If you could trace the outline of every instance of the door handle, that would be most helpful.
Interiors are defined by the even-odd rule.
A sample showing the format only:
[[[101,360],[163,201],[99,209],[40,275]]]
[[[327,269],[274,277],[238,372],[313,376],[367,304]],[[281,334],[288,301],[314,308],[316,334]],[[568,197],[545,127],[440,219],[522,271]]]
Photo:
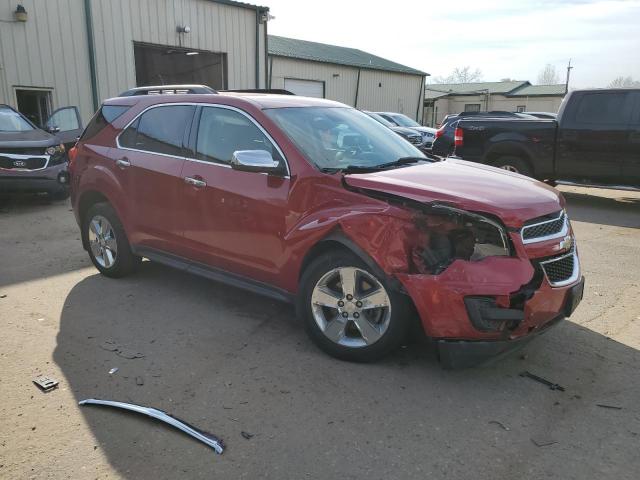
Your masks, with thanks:
[[[206,181],[195,178],[189,177],[184,177],[184,181],[188,184],[198,188],[207,186]]]
[[[121,159],[119,159],[115,162],[118,167],[123,168],[123,169],[131,166],[131,164],[129,160],[125,158]]]

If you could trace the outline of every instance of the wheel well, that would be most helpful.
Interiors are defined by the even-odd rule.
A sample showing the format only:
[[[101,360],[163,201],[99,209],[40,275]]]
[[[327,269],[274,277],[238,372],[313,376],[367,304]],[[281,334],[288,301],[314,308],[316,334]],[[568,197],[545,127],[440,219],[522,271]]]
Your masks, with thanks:
[[[80,224],[81,230],[83,227],[84,219],[86,214],[91,207],[96,204],[104,202],[109,203],[109,200],[102,194],[96,191],[89,191],[84,193],[80,199],[78,208],[79,214]],[[81,236],[84,248],[86,249],[89,247],[86,243],[86,235],[82,234]]]
[[[486,163],[493,165],[495,161],[502,157],[512,157],[517,158],[525,162],[533,174],[535,174],[535,170],[531,161],[531,159],[528,153],[522,149],[510,147],[511,148],[501,148],[493,150],[487,154],[486,159]]]
[[[334,239],[325,239],[314,245],[306,254],[301,265],[298,277],[301,278],[308,265],[317,257],[331,251],[345,251],[356,255],[360,257],[356,252],[349,248],[343,243]]]

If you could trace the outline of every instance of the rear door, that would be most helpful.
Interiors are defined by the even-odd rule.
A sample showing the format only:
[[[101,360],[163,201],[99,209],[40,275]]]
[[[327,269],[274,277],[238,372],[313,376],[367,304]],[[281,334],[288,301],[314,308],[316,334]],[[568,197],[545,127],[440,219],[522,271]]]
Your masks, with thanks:
[[[193,150],[183,169],[183,184],[184,210],[181,216],[184,227],[185,247],[189,249],[188,256],[192,259],[234,273],[267,283],[278,284],[278,276],[284,252],[283,238],[288,207],[287,202],[290,182],[284,158],[279,148],[262,127],[248,114],[232,107],[210,105],[201,107],[197,113],[191,145]],[[266,150],[281,163],[282,173],[278,175],[235,170],[229,165],[233,152],[238,150]]]
[[[55,110],[50,117],[46,120],[45,128],[57,136],[67,149],[73,147],[82,132],[82,126],[78,109],[74,106],[69,106]]]
[[[559,179],[587,180],[596,183],[614,184],[623,181],[623,167],[629,154],[629,136],[628,132],[632,109],[632,91],[611,91],[575,93],[571,105],[562,115],[556,150],[556,162]]]
[[[130,243],[173,253],[180,253],[182,234],[179,218],[179,209],[182,202],[183,184],[181,173],[184,162],[184,146],[190,127],[195,109],[193,105],[169,104],[151,107],[138,116],[118,137],[118,151],[112,155],[118,167],[127,178],[123,183],[128,187],[126,193],[131,209]]]

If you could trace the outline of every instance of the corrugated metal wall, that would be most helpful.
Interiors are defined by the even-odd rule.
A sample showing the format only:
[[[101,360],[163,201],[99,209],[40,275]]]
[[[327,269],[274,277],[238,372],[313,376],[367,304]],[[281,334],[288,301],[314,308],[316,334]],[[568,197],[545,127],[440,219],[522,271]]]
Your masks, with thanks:
[[[256,14],[255,9],[226,5],[207,0],[91,0],[93,23],[98,94],[99,101],[114,96],[127,89],[136,86],[133,41],[170,46],[181,46],[227,54],[228,88],[255,88]],[[70,105],[78,105],[84,124],[94,112],[92,98],[84,0],[0,0],[0,19],[9,21],[0,23],[0,102],[16,107],[15,86],[43,87],[52,89],[53,108]],[[264,25],[259,26],[259,86],[264,87],[266,82]],[[28,22],[11,22],[18,2],[24,6],[28,14]],[[190,25],[190,34],[179,35],[175,30],[178,25]]]
[[[24,6],[28,14],[28,22],[0,22],[0,102],[16,107],[15,86],[34,87],[51,89],[53,108],[71,105],[79,106],[83,122],[87,121],[93,113],[89,67],[89,60],[83,2],[82,0],[0,0],[0,19],[11,21],[18,2]]]
[[[228,87],[234,89],[255,88],[255,35],[256,13],[254,9],[234,7],[206,0],[92,0],[99,98],[103,99],[115,95],[128,88],[135,86],[135,67],[133,49],[133,41],[161,45],[187,47],[202,50],[227,53]],[[261,24],[259,37],[261,50],[260,61],[264,73],[264,50]],[[176,26],[191,26],[191,32],[187,34],[177,34]],[[264,86],[264,74],[260,74],[260,85]]]
[[[360,83],[357,96],[358,100],[357,108],[365,110],[401,112],[412,118],[422,118],[422,76],[390,72],[362,69],[360,75]],[[290,78],[321,81],[325,82],[325,97],[355,107],[356,93],[358,82],[358,68],[354,67],[272,56],[271,88],[284,88],[284,78]]]

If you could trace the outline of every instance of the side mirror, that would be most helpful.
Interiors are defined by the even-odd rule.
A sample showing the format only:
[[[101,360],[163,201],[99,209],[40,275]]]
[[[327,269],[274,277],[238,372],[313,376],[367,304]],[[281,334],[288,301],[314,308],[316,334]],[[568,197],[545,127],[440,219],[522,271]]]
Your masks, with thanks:
[[[49,133],[54,134],[56,134],[60,132],[60,128],[56,126],[50,126],[46,129]]]
[[[239,150],[234,152],[230,163],[232,168],[240,171],[259,172],[274,173],[280,170],[280,166],[279,162],[274,160],[272,156],[268,151],[262,150]]]

